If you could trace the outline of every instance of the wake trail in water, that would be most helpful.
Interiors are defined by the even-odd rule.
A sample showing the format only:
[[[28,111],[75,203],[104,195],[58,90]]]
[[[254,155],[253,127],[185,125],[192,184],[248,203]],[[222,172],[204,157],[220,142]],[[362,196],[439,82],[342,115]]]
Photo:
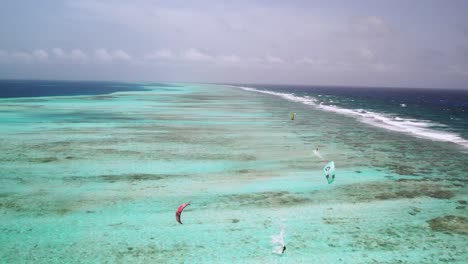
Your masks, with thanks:
[[[281,255],[283,254],[283,247],[285,246],[284,239],[284,227],[282,226],[279,234],[277,235],[273,235],[272,238],[272,244],[274,248],[274,249],[272,252],[276,254]]]
[[[318,150],[314,150],[313,153],[322,161],[326,160],[321,156],[321,155]]]

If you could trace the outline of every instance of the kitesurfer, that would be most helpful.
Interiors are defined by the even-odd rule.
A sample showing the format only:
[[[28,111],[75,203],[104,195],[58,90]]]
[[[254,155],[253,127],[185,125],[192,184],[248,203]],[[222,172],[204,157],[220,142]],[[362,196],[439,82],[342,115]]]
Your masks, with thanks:
[[[329,183],[333,182],[334,178],[335,180],[335,175],[332,175],[331,177],[332,179],[331,180],[329,179],[330,177],[327,173],[326,178]]]
[[[323,168],[324,173],[326,177],[328,184],[331,184],[335,179],[335,166],[333,161],[331,161],[327,163]]]
[[[296,113],[292,113],[290,117],[292,119],[290,120],[294,120],[296,115]]]
[[[286,248],[284,240],[284,227],[281,227],[281,230],[279,235],[273,235],[272,238],[272,243],[274,247],[273,252],[274,253],[280,255],[281,255],[285,252]]]

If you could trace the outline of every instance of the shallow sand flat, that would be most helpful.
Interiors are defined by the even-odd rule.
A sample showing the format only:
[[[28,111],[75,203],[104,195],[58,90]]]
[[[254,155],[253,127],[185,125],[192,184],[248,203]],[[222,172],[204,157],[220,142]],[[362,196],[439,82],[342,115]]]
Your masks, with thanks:
[[[468,257],[466,250],[467,211],[466,164],[468,157],[458,146],[418,139],[368,126],[351,119],[266,95],[220,86],[196,85],[180,85],[172,87],[153,86],[148,92],[121,92],[106,96],[49,97],[0,100],[0,216],[0,259],[6,263],[149,263],[333,263],[463,263]],[[323,162],[312,153],[317,146],[324,159],[334,160],[337,166],[337,180],[329,186],[321,171]],[[279,233],[282,225],[285,229],[286,252],[282,257],[272,254],[271,236]],[[177,223],[174,216],[177,205],[191,201],[182,216],[183,226]],[[297,112],[296,121],[289,120],[289,112]]]

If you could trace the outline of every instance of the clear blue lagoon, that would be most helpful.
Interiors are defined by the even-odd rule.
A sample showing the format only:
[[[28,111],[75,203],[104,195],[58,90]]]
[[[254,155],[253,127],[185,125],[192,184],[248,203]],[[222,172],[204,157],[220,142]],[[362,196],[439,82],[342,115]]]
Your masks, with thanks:
[[[349,89],[306,87],[187,84],[133,84],[66,82],[21,82],[14,84],[2,82],[2,86],[23,85],[23,94],[7,94],[3,88],[0,106],[0,263],[467,263],[468,197],[467,93],[462,91],[438,104],[433,100],[437,95],[429,93],[430,101],[405,94],[381,95],[371,90],[349,93]],[[271,239],[283,230],[287,248],[283,255],[275,254]],[[321,166],[331,159],[336,164],[336,180],[328,185]],[[176,207],[185,202],[191,202],[182,215],[183,225],[176,223],[175,216]],[[47,95],[33,89],[42,85],[59,85]],[[297,113],[295,120],[289,120],[292,112]]]

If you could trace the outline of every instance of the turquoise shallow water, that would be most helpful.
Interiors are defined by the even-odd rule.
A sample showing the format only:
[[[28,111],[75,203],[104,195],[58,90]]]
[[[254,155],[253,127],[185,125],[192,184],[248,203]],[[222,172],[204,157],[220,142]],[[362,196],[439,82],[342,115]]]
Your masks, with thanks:
[[[335,263],[465,263],[467,259],[467,174],[468,154],[458,145],[415,138],[363,124],[349,117],[323,111],[276,97],[222,86],[180,84],[172,86],[148,86],[149,91],[115,93],[107,95],[0,99],[0,245],[0,262],[7,263]],[[329,186],[321,171],[323,163],[313,152],[316,147],[326,160],[334,160],[337,168],[337,180]],[[272,236],[278,234],[283,226],[287,251],[281,256],[273,254]],[[175,209],[188,200],[191,204],[182,215],[183,226],[175,222]],[[297,112],[296,121],[289,120],[290,112]]]

